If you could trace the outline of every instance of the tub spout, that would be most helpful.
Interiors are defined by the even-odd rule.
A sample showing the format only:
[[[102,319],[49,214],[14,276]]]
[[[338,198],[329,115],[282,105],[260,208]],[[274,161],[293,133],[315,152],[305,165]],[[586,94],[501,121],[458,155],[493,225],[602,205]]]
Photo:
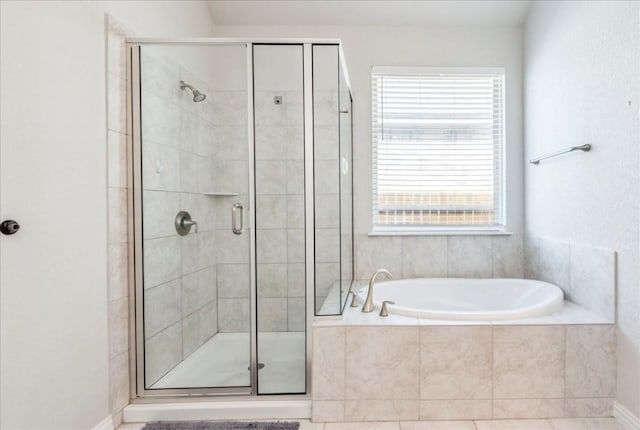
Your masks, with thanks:
[[[366,313],[373,312],[373,287],[376,279],[379,274],[386,274],[389,278],[393,278],[393,276],[388,270],[384,269],[379,269],[374,273],[370,279],[367,297],[361,311]]]

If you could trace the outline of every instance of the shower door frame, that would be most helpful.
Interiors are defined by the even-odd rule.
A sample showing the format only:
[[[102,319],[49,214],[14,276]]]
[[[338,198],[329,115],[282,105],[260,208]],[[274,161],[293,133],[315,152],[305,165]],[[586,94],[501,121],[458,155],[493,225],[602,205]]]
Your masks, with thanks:
[[[315,316],[315,227],[313,98],[312,47],[317,44],[337,46],[345,75],[350,99],[353,100],[352,92],[341,42],[337,39],[256,39],[234,38],[135,38],[127,38],[127,115],[131,161],[129,165],[128,183],[131,193],[128,198],[133,213],[129,217],[129,277],[129,299],[130,396],[133,402],[147,402],[160,398],[186,399],[195,397],[244,396],[256,399],[310,398],[313,382],[311,377],[312,327],[314,318],[327,319]],[[144,351],[143,296],[142,201],[142,177],[140,75],[140,47],[153,46],[217,46],[244,45],[246,50],[247,86],[247,104],[248,186],[250,238],[250,385],[245,387],[225,387],[146,389],[144,382]],[[303,50],[303,107],[305,220],[305,394],[258,394],[257,349],[257,310],[255,184],[255,150],[253,45],[289,45],[301,45]],[[351,143],[353,164],[353,139]],[[352,193],[354,179],[352,175]],[[341,313],[344,306],[341,302]]]

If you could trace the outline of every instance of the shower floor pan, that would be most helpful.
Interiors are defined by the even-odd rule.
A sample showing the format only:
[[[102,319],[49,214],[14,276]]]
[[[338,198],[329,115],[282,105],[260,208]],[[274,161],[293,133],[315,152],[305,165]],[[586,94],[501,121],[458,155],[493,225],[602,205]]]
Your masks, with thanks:
[[[156,382],[151,388],[156,389],[213,387],[241,387],[250,385],[249,358],[250,337],[248,333],[218,333],[206,342],[192,354]],[[259,370],[258,389],[260,394],[284,394],[305,392],[305,332],[263,332],[258,334],[258,361],[265,366]]]

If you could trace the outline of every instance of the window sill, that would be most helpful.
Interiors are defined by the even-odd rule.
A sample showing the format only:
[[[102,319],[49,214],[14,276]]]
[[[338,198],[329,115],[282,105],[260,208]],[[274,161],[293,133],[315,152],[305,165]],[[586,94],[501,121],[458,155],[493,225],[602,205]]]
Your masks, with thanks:
[[[367,234],[371,237],[380,236],[509,236],[514,234],[513,232],[498,230],[444,230],[422,231],[412,231],[391,230],[387,231],[372,231]]]

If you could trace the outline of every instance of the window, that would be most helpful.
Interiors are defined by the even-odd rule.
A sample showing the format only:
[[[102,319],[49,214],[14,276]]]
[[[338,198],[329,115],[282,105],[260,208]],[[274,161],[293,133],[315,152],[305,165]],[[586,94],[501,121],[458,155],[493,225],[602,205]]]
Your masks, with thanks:
[[[373,67],[372,73],[373,211],[373,232],[414,231],[503,231],[505,222],[504,199],[504,71],[500,69],[482,69],[468,68],[442,69]]]

